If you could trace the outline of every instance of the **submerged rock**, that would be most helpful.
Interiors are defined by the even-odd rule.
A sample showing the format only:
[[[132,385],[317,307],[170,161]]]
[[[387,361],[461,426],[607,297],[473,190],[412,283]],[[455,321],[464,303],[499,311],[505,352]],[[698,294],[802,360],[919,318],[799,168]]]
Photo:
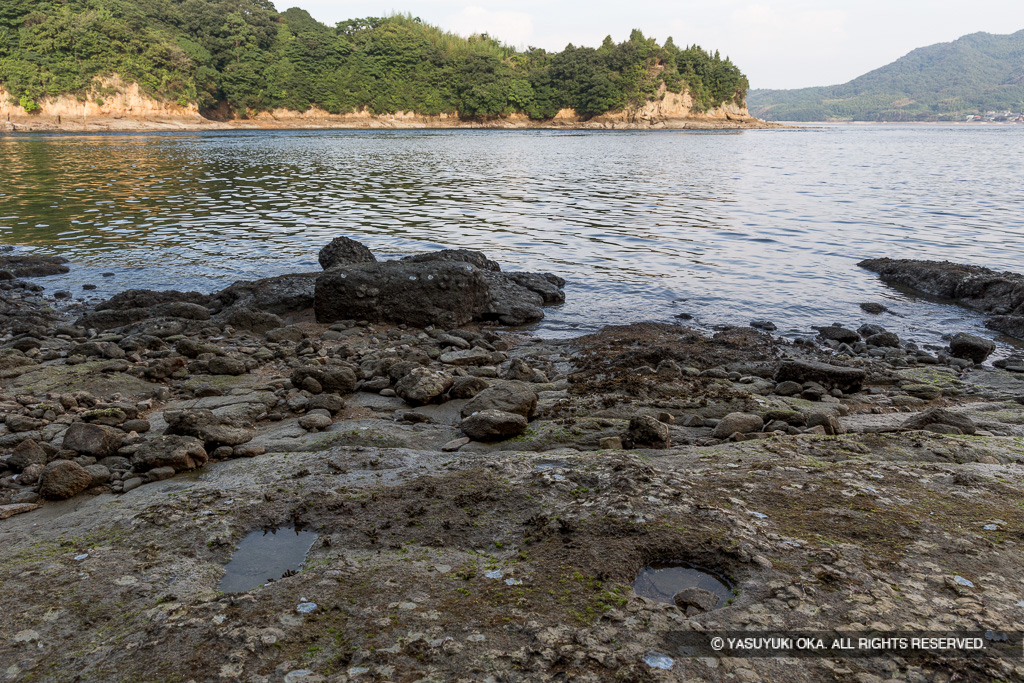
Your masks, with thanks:
[[[67,273],[71,270],[65,265],[69,261],[63,257],[49,256],[23,255],[1,255],[0,260],[0,269],[8,272],[17,278],[23,278],[42,277]]]

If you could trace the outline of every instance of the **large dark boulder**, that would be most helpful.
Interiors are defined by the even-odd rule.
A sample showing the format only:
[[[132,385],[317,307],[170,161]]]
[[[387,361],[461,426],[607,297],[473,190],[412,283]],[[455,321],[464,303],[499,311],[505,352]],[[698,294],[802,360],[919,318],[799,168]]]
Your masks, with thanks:
[[[991,340],[964,333],[958,333],[951,338],[950,345],[950,353],[954,358],[968,359],[975,363],[982,363],[991,353],[995,351],[995,344]]]
[[[541,295],[514,282],[507,274],[493,271],[484,273],[488,284],[488,303],[482,317],[487,320],[495,320],[505,325],[516,326],[537,322],[545,317],[541,307],[544,303],[544,299]]]
[[[46,499],[57,500],[68,499],[92,486],[93,476],[80,465],[70,460],[58,460],[51,463],[44,468],[40,477],[40,495]]]
[[[430,326],[457,327],[480,318],[488,303],[489,287],[481,269],[468,263],[439,261],[411,262],[405,260],[362,264],[325,271],[316,281],[315,310],[317,322],[324,323],[350,319],[409,324],[418,327]]]
[[[359,242],[345,236],[341,236],[334,239],[319,252],[318,260],[323,270],[360,263],[371,263],[377,260],[369,249]]]
[[[124,432],[116,428],[104,425],[76,422],[71,425],[65,433],[63,440],[63,447],[76,452],[101,458],[115,454],[120,446],[125,436]]]
[[[790,381],[802,384],[806,382],[815,382],[829,389],[838,389],[846,393],[853,393],[861,390],[867,373],[861,369],[838,366],[818,362],[790,360],[782,362],[776,370],[774,379],[779,383]]]
[[[319,273],[296,273],[252,281],[239,281],[212,295],[210,305],[220,311],[234,307],[243,307],[266,313],[283,314],[298,312],[311,308],[314,302],[315,286]]]

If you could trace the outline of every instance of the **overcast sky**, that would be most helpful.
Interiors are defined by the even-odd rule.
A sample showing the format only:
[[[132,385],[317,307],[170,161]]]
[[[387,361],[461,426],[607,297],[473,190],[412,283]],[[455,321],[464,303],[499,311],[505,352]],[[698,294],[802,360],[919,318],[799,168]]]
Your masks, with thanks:
[[[330,26],[343,19],[408,12],[427,22],[464,35],[485,32],[517,47],[534,46],[559,51],[569,43],[596,47],[607,34],[617,42],[625,40],[634,27],[662,42],[671,35],[678,46],[693,43],[729,56],[749,77],[753,88],[791,88],[842,83],[892,61],[915,48],[952,40],[972,32],[1011,33],[1024,29],[1024,0],[741,0],[725,3],[714,0],[640,0],[519,0],[515,2],[491,0],[275,0],[280,12],[295,4]]]

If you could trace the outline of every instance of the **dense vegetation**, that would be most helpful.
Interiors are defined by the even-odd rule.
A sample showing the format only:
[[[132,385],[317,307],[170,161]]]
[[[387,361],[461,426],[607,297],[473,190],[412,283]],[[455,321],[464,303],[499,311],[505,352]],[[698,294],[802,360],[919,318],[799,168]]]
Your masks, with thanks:
[[[425,115],[457,111],[464,116],[495,116],[519,111],[537,119],[551,117],[567,106],[586,116],[637,106],[657,96],[661,86],[678,93],[689,87],[699,110],[746,97],[747,79],[729,60],[695,46],[679,49],[670,38],[662,45],[634,30],[629,40],[615,45],[609,36],[597,49],[571,46],[556,54],[533,48],[521,53],[485,35],[462,38],[407,16],[350,20],[328,28],[297,7],[278,14],[269,0],[0,0],[0,83],[29,111],[41,97],[64,94],[102,98],[93,78],[115,74],[160,99],[212,108],[223,102],[242,114],[281,107],[303,111],[315,105],[336,114],[365,108],[376,114],[411,110]]]
[[[950,43],[942,43],[915,50],[891,64],[868,73],[843,85],[792,90],[760,90],[751,92],[748,101],[751,112],[757,116],[774,120],[807,121],[845,120],[876,121],[962,120],[968,114],[1010,110],[1017,112],[1024,110],[1024,29],[1011,35],[971,34]]]

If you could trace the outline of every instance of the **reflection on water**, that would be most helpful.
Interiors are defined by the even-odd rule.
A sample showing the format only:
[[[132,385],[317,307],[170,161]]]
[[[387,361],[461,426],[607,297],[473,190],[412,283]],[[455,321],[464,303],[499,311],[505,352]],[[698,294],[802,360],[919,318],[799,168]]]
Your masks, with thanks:
[[[444,246],[481,249],[512,269],[552,270],[570,279],[567,305],[550,312],[541,333],[564,334],[610,322],[647,319],[668,320],[685,311],[707,325],[773,318],[785,332],[806,331],[811,325],[865,320],[858,302],[882,299],[903,317],[886,316],[881,322],[911,339],[932,340],[940,333],[979,325],[977,316],[956,308],[906,298],[854,266],[858,259],[882,255],[947,259],[1024,271],[1024,195],[1021,127],[852,126],[800,130],[733,133],[490,131],[275,131],[137,135],[0,136],[0,240],[69,257],[77,266],[69,276],[42,282],[50,288],[95,283],[101,296],[132,286],[213,290],[236,280],[317,268],[316,251],[336,234],[352,235],[380,254],[398,254]]]
[[[239,543],[231,559],[225,567],[225,572],[218,586],[218,590],[227,593],[235,593],[244,592],[270,581],[274,581],[297,572],[305,561],[306,555],[318,536],[316,532],[296,530],[290,526],[282,529],[267,531],[257,530],[249,533]]]

